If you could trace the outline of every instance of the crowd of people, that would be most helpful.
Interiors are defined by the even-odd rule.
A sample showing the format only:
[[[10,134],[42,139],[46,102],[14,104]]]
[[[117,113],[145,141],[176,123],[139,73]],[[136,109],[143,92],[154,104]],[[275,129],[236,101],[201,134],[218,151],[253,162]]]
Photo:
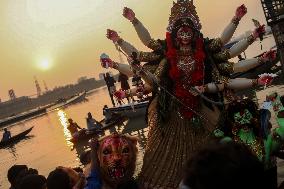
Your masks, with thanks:
[[[134,178],[137,154],[137,139],[131,136],[114,133],[99,139],[93,138],[90,143],[91,150],[82,155],[83,163],[87,164],[84,171],[65,167],[58,167],[47,176],[46,180],[36,174],[30,174],[13,177],[11,184],[12,188],[20,189],[35,180],[41,184],[41,189],[163,189],[213,189],[238,188],[277,189],[277,157],[283,157],[284,130],[283,107],[284,99],[276,93],[268,96],[261,110],[252,99],[239,99],[235,91],[265,86],[272,84],[273,74],[261,74],[258,79],[235,78],[231,76],[235,73],[243,73],[268,62],[276,60],[276,51],[270,50],[256,58],[244,59],[239,56],[239,63],[234,63],[230,60],[243,52],[255,41],[262,38],[266,31],[264,25],[258,25],[251,34],[247,35],[230,48],[224,47],[231,39],[242,18],[247,12],[245,5],[239,6],[236,10],[235,14],[220,36],[212,39],[204,37],[201,31],[201,24],[193,2],[189,0],[177,0],[172,6],[167,29],[165,39],[154,39],[148,30],[136,16],[133,10],[125,7],[122,15],[131,22],[142,43],[153,51],[149,52],[140,51],[120,36],[116,31],[108,29],[106,36],[123,51],[129,60],[129,65],[118,63],[110,59],[104,52],[101,56],[101,65],[105,68],[114,68],[120,72],[121,90],[116,90],[114,78],[108,73],[104,76],[113,105],[115,107],[114,95],[120,105],[125,100],[135,96],[140,99],[151,93],[146,119],[149,131],[141,170],[137,178]],[[271,128],[269,109],[272,105],[277,118],[278,128]],[[70,133],[76,137],[80,128],[73,120],[68,120]],[[133,77],[136,83],[132,89],[126,84],[128,77]],[[90,114],[87,121],[90,128],[95,122]],[[104,107],[104,114],[108,119],[107,107]],[[138,77],[142,77],[145,83],[139,81]],[[29,181],[23,181],[32,175]]]
[[[136,169],[137,143],[137,139],[131,136],[115,133],[99,138],[97,136],[88,142],[91,149],[81,154],[80,159],[83,168],[79,167],[73,168],[62,166],[58,166],[46,176],[40,175],[37,169],[28,167],[27,165],[14,165],[8,170],[7,177],[11,185],[10,189],[144,189],[139,184],[138,178],[134,178],[134,170]],[[237,189],[241,188],[248,189],[254,188],[263,189],[277,188],[277,175],[271,169],[267,169],[266,164],[261,161],[248,144],[231,140],[226,140],[215,136],[214,139],[207,143],[197,150],[191,158],[187,160],[182,169],[183,172],[178,189]],[[260,114],[269,120],[271,116],[271,109],[276,110],[276,115],[280,122],[280,127],[283,126],[281,120],[283,112],[284,96],[281,96],[277,93],[273,93],[267,96],[260,109]],[[70,118],[68,128],[73,135],[81,128]],[[97,122],[89,112],[86,120],[88,124],[96,124]],[[278,187],[280,189],[284,188],[284,183]],[[264,119],[260,122],[268,121]],[[95,127],[87,126],[91,129]]]
[[[106,83],[111,101],[113,106],[119,105],[123,105],[124,103],[123,99],[119,98],[116,97],[117,93],[116,84],[115,86],[116,81],[114,77],[109,73],[107,72],[108,73],[104,74],[104,79]],[[127,75],[120,72],[119,73],[118,78],[118,82],[120,82],[120,90],[118,91],[123,91],[125,92],[129,90],[130,90],[130,86],[128,82],[129,78]],[[144,85],[143,81],[139,75],[138,74],[134,74],[132,78],[132,86],[139,87],[142,89]],[[143,94],[143,90],[142,90],[140,95],[136,95],[139,100],[143,100],[144,96],[146,99],[147,95],[145,94]],[[126,97],[128,103],[138,101],[134,99],[134,96],[128,96],[130,97]]]
[[[186,163],[183,169],[183,175],[178,189],[241,189],[250,189],[254,188],[261,189],[269,189],[270,184],[265,176],[265,169],[263,165],[246,145],[232,142],[213,142],[208,144],[196,152],[194,156]],[[140,188],[133,176],[133,172],[126,174],[128,168],[126,166],[125,175],[118,171],[107,174],[104,173],[104,163],[105,159],[100,157],[100,153],[97,148],[103,148],[104,143],[100,143],[101,147],[93,147],[89,160],[85,160],[84,164],[90,163],[84,168],[72,168],[59,166],[50,172],[47,177],[40,175],[36,169],[30,168],[26,165],[13,165],[8,171],[7,177],[11,185],[10,189],[103,189],[107,188],[112,189],[138,189]],[[122,166],[125,159],[124,154],[120,154],[114,159],[115,165],[112,165],[115,170]],[[117,139],[124,139],[124,135],[118,135],[107,141],[113,143],[118,142],[123,143],[123,140],[117,142]],[[103,157],[110,157],[103,150]],[[128,161],[135,161],[136,157],[134,157]],[[130,156],[129,148],[128,151],[124,153]],[[107,152],[111,154],[114,152]],[[114,179],[111,177],[118,177]]]

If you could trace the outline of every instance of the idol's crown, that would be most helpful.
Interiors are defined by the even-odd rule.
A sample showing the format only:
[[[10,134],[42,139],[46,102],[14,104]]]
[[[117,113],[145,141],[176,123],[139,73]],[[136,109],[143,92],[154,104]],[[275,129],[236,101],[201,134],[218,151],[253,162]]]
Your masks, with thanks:
[[[173,6],[171,9],[171,13],[169,19],[169,24],[168,28],[169,32],[171,32],[174,26],[175,22],[183,18],[189,18],[192,22],[192,23],[195,28],[195,29],[200,30],[201,28],[201,26],[199,18],[197,14],[196,9],[193,3],[193,0],[177,0],[177,2],[173,2]]]

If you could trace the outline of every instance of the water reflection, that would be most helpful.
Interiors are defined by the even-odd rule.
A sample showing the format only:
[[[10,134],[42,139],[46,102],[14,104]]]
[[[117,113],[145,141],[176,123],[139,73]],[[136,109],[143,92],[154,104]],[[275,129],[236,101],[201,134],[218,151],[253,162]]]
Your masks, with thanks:
[[[17,157],[18,155],[16,151],[15,145],[13,145],[9,147],[8,150],[13,156],[14,160],[17,160]]]
[[[72,151],[75,150],[76,151],[77,159],[75,160],[80,161],[80,155],[88,149],[89,149],[89,147],[87,143],[86,144],[82,143],[77,143],[79,144],[75,144],[72,149]]]
[[[136,117],[138,118],[130,119],[127,125],[126,125],[120,128],[119,132],[123,133],[124,134],[128,134],[132,136],[136,136],[138,139],[139,148],[142,150],[144,149],[146,145],[147,137],[146,138],[148,131],[147,125],[144,118],[145,117]]]
[[[73,147],[73,143],[71,142],[70,141],[72,137],[72,136],[69,130],[67,129],[68,125],[68,119],[66,114],[63,110],[59,109],[57,113],[57,114],[59,118],[60,123],[63,127],[64,136],[65,136],[67,144],[69,147]]]
[[[70,141],[72,138],[72,136],[70,132],[67,127],[68,127],[69,123],[68,122],[68,118],[66,112],[61,109],[57,111],[57,113],[59,120],[59,121],[62,126],[64,135],[66,139],[67,144],[71,149],[71,151],[75,150],[76,151],[77,159],[75,160],[80,161],[79,158],[82,153],[87,149],[89,148],[88,145],[88,141],[80,141],[75,144],[74,144]]]

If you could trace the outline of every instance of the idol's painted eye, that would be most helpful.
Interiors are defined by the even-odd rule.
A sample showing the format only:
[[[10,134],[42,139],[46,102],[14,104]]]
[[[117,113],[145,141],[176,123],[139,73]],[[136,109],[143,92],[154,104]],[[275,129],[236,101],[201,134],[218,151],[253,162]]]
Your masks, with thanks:
[[[128,147],[125,147],[122,151],[122,153],[129,153],[129,151],[130,151]]]
[[[104,155],[107,155],[111,153],[112,152],[108,149],[104,149],[103,152]]]

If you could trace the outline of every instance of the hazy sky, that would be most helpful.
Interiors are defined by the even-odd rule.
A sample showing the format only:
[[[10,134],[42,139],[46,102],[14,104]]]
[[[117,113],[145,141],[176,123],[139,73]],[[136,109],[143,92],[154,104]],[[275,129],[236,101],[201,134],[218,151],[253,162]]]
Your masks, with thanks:
[[[98,74],[106,70],[101,68],[99,61],[99,57],[102,52],[109,54],[114,60],[119,60],[118,54],[113,45],[105,36],[107,27],[121,32],[120,35],[135,45],[138,49],[147,50],[140,42],[131,24],[122,15],[123,7],[127,6],[133,9],[138,17],[150,31],[154,38],[164,38],[169,15],[172,4],[172,0],[0,0],[0,60],[1,64],[0,73],[0,97],[3,101],[8,99],[8,90],[13,88],[17,96],[30,95],[35,94],[36,92],[33,76],[37,77],[41,85],[44,79],[49,88],[60,86],[70,83],[75,83],[79,77],[84,76],[98,78]],[[195,4],[202,23],[204,35],[210,37],[217,37],[228,23],[234,14],[236,7],[244,3],[248,8],[248,13],[240,24],[236,34],[240,34],[245,31],[254,28],[250,18],[256,18],[263,22],[265,20],[259,0],[194,0]],[[50,67],[47,69],[41,69],[46,65],[38,66],[45,63],[49,61]],[[254,50],[248,53],[254,54]]]

